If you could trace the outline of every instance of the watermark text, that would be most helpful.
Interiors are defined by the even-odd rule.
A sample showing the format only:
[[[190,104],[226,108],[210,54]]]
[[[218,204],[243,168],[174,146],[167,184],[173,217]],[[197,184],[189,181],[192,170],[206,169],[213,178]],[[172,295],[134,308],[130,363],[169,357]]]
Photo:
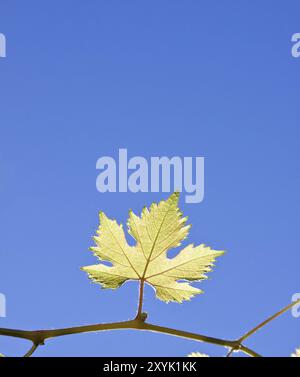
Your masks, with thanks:
[[[6,56],[6,38],[4,34],[2,33],[0,33],[0,58],[5,58]]]
[[[151,192],[155,193],[160,192],[168,192],[177,191],[185,193],[185,203],[199,203],[203,201],[204,195],[204,157],[181,157],[175,156],[171,158],[165,157],[151,157],[148,159],[140,156],[136,156],[129,159],[127,149],[119,149],[118,160],[108,156],[101,157],[97,160],[96,169],[100,171],[96,180],[96,187],[98,191],[102,193],[109,192]]]
[[[299,318],[300,316],[300,303],[292,307],[292,316],[295,318]],[[292,297],[292,302],[294,302],[300,300],[300,293],[295,293]]]
[[[0,293],[0,317],[6,317],[6,296],[2,293]]]
[[[299,58],[300,56],[300,33],[294,33],[292,36],[291,41],[294,43],[291,50],[291,53],[294,58]]]

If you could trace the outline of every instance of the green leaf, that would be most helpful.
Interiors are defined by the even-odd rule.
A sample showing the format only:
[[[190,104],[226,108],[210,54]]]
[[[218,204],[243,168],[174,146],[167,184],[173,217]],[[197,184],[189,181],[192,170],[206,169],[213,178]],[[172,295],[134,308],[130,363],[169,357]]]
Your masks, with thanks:
[[[291,355],[293,357],[300,357],[300,348],[299,348],[294,351],[296,352]]]
[[[189,354],[188,353],[188,357],[209,357],[208,355],[201,353],[197,352],[193,352]]]
[[[130,210],[128,224],[128,232],[137,241],[135,246],[128,245],[122,226],[115,221],[110,219],[101,211],[100,216],[100,226],[94,239],[97,246],[90,248],[100,260],[99,264],[82,268],[94,282],[99,283],[104,288],[116,289],[129,280],[143,281],[154,288],[159,299],[166,302],[182,302],[203,291],[190,285],[190,281],[200,281],[206,278],[206,273],[210,271],[216,258],[224,253],[221,251],[216,251],[204,245],[196,246],[190,244],[178,253],[175,258],[167,258],[167,251],[176,247],[187,237],[190,227],[186,225],[187,218],[183,217],[178,207],[179,193],[174,193],[166,201],[162,201],[158,204],[154,203],[149,209],[144,208],[140,218]],[[111,266],[104,265],[101,261],[110,261]]]

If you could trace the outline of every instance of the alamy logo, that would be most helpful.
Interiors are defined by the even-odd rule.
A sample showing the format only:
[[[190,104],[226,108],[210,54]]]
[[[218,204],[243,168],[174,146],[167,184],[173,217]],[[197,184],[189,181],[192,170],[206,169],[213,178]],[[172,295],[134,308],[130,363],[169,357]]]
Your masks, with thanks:
[[[0,317],[6,317],[6,298],[4,294],[0,293]]]
[[[293,44],[292,48],[291,53],[294,58],[296,58],[300,57],[300,33],[294,33],[292,36],[291,41],[295,43]]]
[[[6,57],[6,38],[4,34],[0,33],[0,58],[2,58]]]
[[[300,316],[300,303],[292,307],[292,314],[294,318],[299,318]],[[300,293],[295,293],[292,297],[292,302],[294,302],[300,300]]]
[[[176,156],[171,158],[165,157],[151,157],[149,163],[146,158],[136,156],[128,159],[127,149],[119,149],[118,162],[112,157],[106,156],[98,159],[96,165],[96,169],[102,170],[97,177],[96,184],[97,190],[102,193],[109,192],[125,192],[129,191],[134,193],[141,192],[166,192],[177,191],[185,193],[185,203],[200,203],[204,197],[204,157],[180,157]]]

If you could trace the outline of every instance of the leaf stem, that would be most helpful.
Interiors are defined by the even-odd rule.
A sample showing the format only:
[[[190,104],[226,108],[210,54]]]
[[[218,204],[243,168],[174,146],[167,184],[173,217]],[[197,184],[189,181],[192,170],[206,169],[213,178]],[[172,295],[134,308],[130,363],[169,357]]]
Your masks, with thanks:
[[[145,282],[143,278],[140,282],[139,291],[139,295],[138,308],[137,312],[136,319],[142,319],[143,300],[144,294],[144,286]]]

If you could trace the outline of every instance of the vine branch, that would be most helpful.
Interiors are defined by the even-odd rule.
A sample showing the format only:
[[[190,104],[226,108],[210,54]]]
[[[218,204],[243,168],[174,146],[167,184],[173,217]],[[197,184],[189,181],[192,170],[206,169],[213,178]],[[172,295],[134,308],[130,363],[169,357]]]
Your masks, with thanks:
[[[130,329],[135,330],[141,330],[161,333],[217,345],[227,347],[235,351],[241,351],[253,357],[261,357],[258,353],[243,345],[242,342],[267,324],[296,305],[300,304],[300,299],[293,302],[261,323],[237,340],[229,340],[211,337],[199,334],[184,331],[156,325],[145,322],[143,318],[136,318],[132,320],[126,321],[103,324],[88,325],[75,327],[57,329],[41,330],[29,331],[31,330],[23,330],[0,328],[0,335],[25,339],[31,341],[33,344],[29,351],[23,356],[28,357],[32,355],[39,345],[43,345],[47,339],[74,334],[112,330]]]
[[[273,315],[269,317],[258,325],[256,326],[245,334],[238,340],[241,342],[242,342],[260,329],[278,317],[286,312],[294,306],[300,303],[300,299],[296,301],[295,301],[288,305],[284,307],[284,308],[277,312]]]
[[[29,350],[23,357],[29,357],[34,353],[37,348],[38,348],[39,344],[34,344],[34,342],[32,346]]]

